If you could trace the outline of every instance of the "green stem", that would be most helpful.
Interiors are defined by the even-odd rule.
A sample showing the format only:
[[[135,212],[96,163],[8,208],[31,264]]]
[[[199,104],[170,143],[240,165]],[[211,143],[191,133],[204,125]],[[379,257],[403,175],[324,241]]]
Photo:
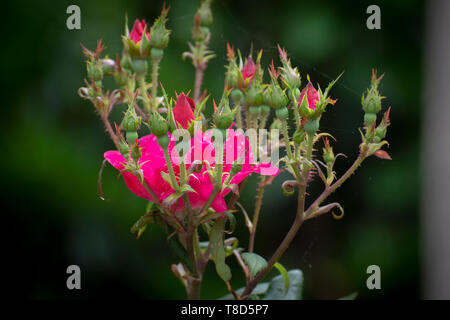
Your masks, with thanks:
[[[277,249],[270,259],[265,269],[264,269],[248,282],[246,288],[240,297],[245,297],[249,295],[256,286],[268,273],[276,262],[278,262],[281,257],[287,249],[297,233],[304,221],[304,207],[307,183],[306,182],[311,168],[308,162],[306,169],[303,171],[302,180],[304,181],[300,181],[300,185],[297,202],[297,210],[295,219],[290,229]],[[308,137],[308,144],[306,156],[307,160],[310,161],[312,157],[312,153],[314,138],[314,134],[310,134]],[[284,130],[287,130],[287,126],[284,120]]]
[[[290,229],[280,245],[275,252],[264,269],[249,281],[244,291],[241,296],[241,298],[246,298],[253,290],[260,281],[264,278],[274,265],[281,257],[287,249],[304,221],[304,217],[308,215],[311,211],[316,209],[326,198],[346,181],[356,170],[366,158],[366,153],[361,153],[352,165],[343,176],[321,194],[305,212],[304,209],[304,204],[305,184],[299,189],[297,211],[295,219]],[[312,147],[308,148],[308,150],[312,150]],[[312,151],[307,153],[312,155]]]
[[[307,184],[311,168],[311,166],[309,162],[312,158],[312,152],[314,141],[314,134],[308,134],[308,143],[307,147],[306,158],[308,162],[303,165],[307,167],[303,168],[302,176],[302,180],[300,181],[299,196],[298,206],[302,207],[301,208],[301,212],[300,210],[302,217],[301,217],[303,221],[304,217],[304,209],[306,193]]]
[[[202,218],[214,200],[221,190],[222,186],[222,180],[223,164],[221,163],[217,163],[215,169],[216,167],[216,182],[212,192],[211,193],[207,201],[202,208],[199,213],[199,218]]]
[[[261,116],[260,125],[258,126],[262,129],[265,129],[268,117],[268,115],[263,115],[265,116]]]
[[[272,268],[275,263],[278,262],[281,257],[287,249],[301,226],[304,220],[302,216],[300,193],[299,192],[298,202],[297,213],[294,221],[290,229],[286,235],[282,242],[268,262],[267,266],[255,276],[249,280],[245,289],[241,295],[241,298],[245,298],[248,297],[256,286],[269,272]]]
[[[179,190],[179,186],[175,176],[174,170],[171,162],[170,157],[167,146],[166,148],[163,148],[166,164],[168,168],[170,177],[171,183],[175,189],[175,191],[177,191]]]
[[[250,235],[249,244],[249,251],[251,254],[254,250],[254,245],[256,230],[262,205],[262,203],[264,192],[265,185],[264,183],[266,179],[266,177],[265,176],[261,176],[261,180],[259,185],[258,192],[256,200],[255,207]]]
[[[287,124],[287,120],[285,119],[283,120],[282,121],[282,127],[285,145],[285,147],[288,157],[289,161],[292,161],[296,159],[294,159],[290,144],[290,140],[288,130]],[[294,164],[294,165],[291,166],[294,172],[294,174],[297,180],[301,179],[300,178],[300,174],[298,168],[298,166]]]
[[[362,163],[366,158],[366,156],[364,153],[360,153],[356,160],[355,161],[349,169],[333,184],[325,189],[322,193],[310,206],[305,212],[305,215],[309,214],[311,211],[319,207],[319,206],[325,199],[345,182],[356,170]]]
[[[150,112],[151,105],[150,100],[148,97],[146,88],[145,79],[145,74],[143,75],[138,76],[138,82],[142,97],[144,101],[144,107],[147,114],[147,116]]]
[[[154,58],[156,59],[152,59],[152,75],[151,73],[152,80],[151,95],[153,106],[153,110],[156,111],[157,105],[157,96],[158,80],[158,76],[159,64],[161,60],[161,58]]]
[[[201,90],[201,86],[203,81],[203,75],[204,71],[206,68],[206,64],[204,63],[199,63],[196,68],[195,78],[194,87],[194,101],[196,104],[199,103],[199,99]]]
[[[242,129],[242,117],[241,108],[240,104],[238,104],[235,106],[236,110],[236,117],[237,127],[241,129]]]

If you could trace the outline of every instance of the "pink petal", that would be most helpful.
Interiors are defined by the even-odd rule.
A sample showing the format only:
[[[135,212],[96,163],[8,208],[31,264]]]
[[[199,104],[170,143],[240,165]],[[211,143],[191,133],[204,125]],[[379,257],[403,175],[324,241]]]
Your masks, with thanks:
[[[300,106],[305,94],[306,91],[307,93],[307,99],[308,105],[310,109],[315,110],[316,108],[318,100],[319,102],[319,97],[318,92],[311,83],[310,81],[307,85],[301,92],[299,100],[299,106]]]
[[[173,110],[175,122],[181,124],[182,128],[187,129],[191,121],[195,119],[194,113],[195,107],[193,100],[188,97],[182,92],[178,97],[177,102]]]
[[[249,57],[241,72],[244,80],[250,79],[250,84],[253,79],[255,71],[255,65],[253,60],[252,57]]]
[[[123,172],[122,175],[127,186],[131,191],[140,197],[153,201],[151,197],[145,188],[136,176],[129,172]],[[124,164],[126,164],[126,160],[120,152],[116,151],[107,151],[104,155],[105,159],[119,171],[124,169]]]
[[[131,32],[130,33],[130,39],[136,44],[140,41],[141,41],[144,29],[146,27],[146,23],[145,20],[139,21],[139,19],[136,19],[133,27]],[[147,28],[146,32],[147,36],[149,36],[149,32]]]

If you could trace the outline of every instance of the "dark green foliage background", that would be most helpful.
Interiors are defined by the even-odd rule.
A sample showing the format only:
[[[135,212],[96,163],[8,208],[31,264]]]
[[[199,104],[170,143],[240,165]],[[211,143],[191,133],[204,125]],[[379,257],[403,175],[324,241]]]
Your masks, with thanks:
[[[162,1],[78,1],[82,14],[82,30],[69,31],[65,25],[69,1],[16,1],[5,5],[1,57],[2,85],[1,149],[3,210],[2,217],[5,250],[2,261],[11,296],[43,299],[114,298],[183,299],[184,290],[168,267],[177,260],[167,248],[163,232],[155,226],[150,226],[138,242],[128,229],[144,213],[145,201],[133,195],[110,166],[105,171],[103,184],[107,201],[101,201],[97,195],[96,180],[103,153],[113,147],[91,105],[77,96],[77,90],[83,83],[85,68],[80,42],[92,49],[100,37],[108,47],[106,52],[113,56],[120,51],[125,11],[132,22],[137,16],[152,22],[162,8]],[[392,125],[388,134],[393,162],[370,158],[363,166],[331,199],[341,201],[346,211],[346,217],[338,222],[327,216],[306,223],[281,262],[289,269],[299,268],[304,271],[305,285],[304,297],[308,299],[335,299],[358,290],[362,299],[409,297],[420,297],[419,202],[419,169],[421,98],[422,93],[423,17],[424,5],[422,1],[377,1],[382,13],[382,30],[369,31],[366,27],[368,1],[216,1],[213,5],[214,19],[211,46],[217,55],[206,71],[204,84],[218,101],[222,92],[226,41],[248,53],[251,42],[254,48],[264,50],[263,62],[268,65],[273,58],[278,63],[276,44],[286,47],[294,65],[298,66],[305,83],[306,73],[323,87],[341,72],[346,72],[331,94],[339,101],[323,118],[320,128],[336,136],[335,151],[347,153],[348,159],[339,159],[337,169],[341,174],[357,155],[360,138],[357,128],[362,125],[361,94],[368,85],[372,66],[386,73],[380,91],[385,96],[384,107],[392,106]],[[186,50],[197,1],[166,1],[171,7],[169,25],[173,32],[161,66],[161,79],[170,94],[192,89],[194,70],[188,61],[181,61],[181,53]],[[283,195],[279,187],[285,175],[281,174],[267,190],[255,250],[267,259],[278,245],[293,219],[296,201]],[[225,294],[227,290],[210,265],[207,272],[201,298],[215,299]],[[75,263],[82,268],[82,290],[76,292],[65,289],[66,267]],[[382,290],[370,291],[365,288],[366,268],[372,264],[380,265],[382,272]],[[246,186],[242,201],[247,210],[252,212],[256,176]],[[234,287],[239,288],[244,281],[235,262],[231,262]],[[245,245],[248,237],[239,214],[237,234]],[[314,182],[310,194],[317,195],[321,186]]]

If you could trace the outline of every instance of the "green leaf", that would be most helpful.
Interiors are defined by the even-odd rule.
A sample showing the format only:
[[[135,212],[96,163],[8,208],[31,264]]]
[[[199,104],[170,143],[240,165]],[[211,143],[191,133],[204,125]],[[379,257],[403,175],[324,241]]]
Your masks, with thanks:
[[[302,300],[303,279],[303,275],[302,271],[298,269],[289,270],[288,274],[290,282],[290,286],[287,294],[285,291],[285,282],[282,275],[279,275],[275,277],[270,281],[270,285],[264,298],[264,300]]]
[[[254,277],[256,274],[267,266],[267,261],[262,257],[257,254],[253,253],[249,253],[247,252],[242,254],[242,257],[244,261],[248,267],[250,271],[250,277]]]
[[[142,234],[145,230],[147,226],[147,224],[155,222],[154,212],[152,212],[153,207],[153,203],[149,202],[146,209],[146,214],[140,217],[130,229],[131,233],[137,233],[137,239],[139,239]]]
[[[209,240],[211,247],[211,255],[215,263],[216,271],[221,278],[225,281],[229,281],[231,278],[231,271],[229,267],[225,263],[226,254],[224,246],[224,231],[226,220],[225,218],[218,218],[215,222],[210,231],[209,236]]]
[[[274,266],[280,273],[283,278],[285,287],[285,295],[288,291],[290,286],[290,281],[288,273],[286,269],[278,262],[274,264]]]
[[[227,215],[229,223],[229,230],[225,231],[228,233],[233,233],[235,229],[236,223],[236,219],[234,215],[231,212],[227,211],[224,213]]]
[[[177,192],[174,193],[170,195],[166,198],[163,200],[163,204],[170,207],[172,205],[180,198],[182,197],[182,194]]]
[[[337,300],[355,300],[357,298],[358,294],[358,292],[353,292],[355,293],[352,293],[346,296],[340,298]]]
[[[252,295],[264,295],[269,287],[269,283],[267,282],[262,282],[264,283],[259,283],[255,288],[252,293]],[[234,300],[234,298],[232,294],[230,293],[218,299],[219,300]],[[241,295],[242,294],[245,288],[246,287],[243,287],[235,291],[239,295]]]
[[[190,192],[197,193],[190,185],[186,184],[185,184],[181,186],[180,191],[181,192]]]

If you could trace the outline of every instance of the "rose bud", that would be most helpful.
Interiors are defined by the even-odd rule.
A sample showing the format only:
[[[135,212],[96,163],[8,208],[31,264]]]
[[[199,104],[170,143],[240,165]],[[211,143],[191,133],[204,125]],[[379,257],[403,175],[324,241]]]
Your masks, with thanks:
[[[126,50],[133,58],[144,59],[148,57],[150,53],[150,34],[145,20],[140,21],[139,19],[136,19],[133,27],[130,34],[128,30],[128,25],[126,28],[126,35],[121,37]]]
[[[378,91],[378,86],[380,82],[384,75],[384,74],[377,78],[375,70],[372,70],[372,74],[371,85],[370,89],[367,89],[366,95],[363,94],[361,102],[363,109],[365,113],[364,120],[366,127],[369,128],[376,122],[377,114],[381,109],[381,102],[384,97],[381,96]]]
[[[163,49],[168,46],[169,40],[170,30],[166,30],[167,15],[170,8],[165,8],[164,5],[160,17],[157,18],[151,28],[150,33],[150,44],[152,48]]]
[[[212,24],[213,20],[213,17],[212,12],[210,7],[211,1],[212,0],[202,0],[201,4],[197,12],[199,16],[199,18],[200,26],[204,27],[208,27]]]
[[[319,96],[318,92],[314,87],[311,82],[309,82],[306,87],[302,90],[298,101],[298,105],[300,108],[300,115],[306,118],[312,118],[314,115],[314,111],[315,111],[319,101]]]
[[[187,129],[192,121],[194,121],[195,117],[194,112],[195,108],[195,104],[193,100],[185,95],[186,94],[182,93],[178,96],[175,107],[173,109],[173,114],[176,126],[181,126],[182,128]]]

